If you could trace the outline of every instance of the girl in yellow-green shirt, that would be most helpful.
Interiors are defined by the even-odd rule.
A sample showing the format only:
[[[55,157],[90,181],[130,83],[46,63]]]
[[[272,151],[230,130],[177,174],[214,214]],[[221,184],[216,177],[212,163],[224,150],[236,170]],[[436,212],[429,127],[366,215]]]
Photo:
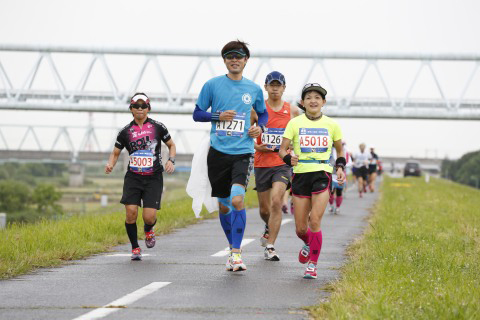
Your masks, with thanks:
[[[295,210],[294,216],[297,236],[305,242],[299,254],[299,263],[308,264],[303,278],[317,279],[317,263],[322,244],[321,220],[329,199],[332,180],[331,174],[335,168],[339,185],[345,182],[345,168],[346,162],[342,145],[342,132],[337,122],[322,114],[322,108],[325,104],[327,91],[317,83],[309,83],[302,89],[302,98],[299,107],[303,109],[306,113],[291,120],[286,127],[283,137],[283,141],[279,151],[279,155],[285,163],[293,167],[294,174],[292,182],[292,191]],[[332,149],[332,142],[338,154],[334,169],[329,160]],[[293,143],[295,156],[289,155],[287,149]]]

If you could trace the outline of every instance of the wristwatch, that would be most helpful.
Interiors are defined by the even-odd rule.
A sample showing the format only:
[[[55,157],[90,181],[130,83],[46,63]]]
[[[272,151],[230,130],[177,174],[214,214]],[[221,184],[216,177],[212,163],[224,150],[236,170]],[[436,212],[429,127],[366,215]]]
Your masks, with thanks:
[[[175,164],[175,158],[173,158],[169,157],[168,161],[171,161],[174,166]]]

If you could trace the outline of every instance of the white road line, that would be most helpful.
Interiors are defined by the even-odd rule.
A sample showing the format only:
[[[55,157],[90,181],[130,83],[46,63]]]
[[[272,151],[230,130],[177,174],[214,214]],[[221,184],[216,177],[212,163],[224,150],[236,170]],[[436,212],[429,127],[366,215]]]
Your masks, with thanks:
[[[116,254],[110,254],[105,256],[114,257],[128,257],[126,256],[130,257],[132,255],[130,254],[125,254],[120,253]],[[142,252],[142,257],[149,256],[153,256],[150,254],[143,254]]]
[[[152,283],[120,298],[100,308],[94,310],[72,320],[86,320],[99,319],[104,317],[110,314],[122,309],[123,307],[132,303],[156,291],[161,288],[166,286],[172,282],[152,282]]]
[[[294,220],[292,219],[283,219],[281,223],[281,225],[287,224],[288,223]]]
[[[215,257],[221,257],[226,256],[230,253],[230,249],[228,246],[227,248],[212,255],[210,256]],[[241,247],[243,247],[254,241],[254,239],[243,239],[241,245]]]

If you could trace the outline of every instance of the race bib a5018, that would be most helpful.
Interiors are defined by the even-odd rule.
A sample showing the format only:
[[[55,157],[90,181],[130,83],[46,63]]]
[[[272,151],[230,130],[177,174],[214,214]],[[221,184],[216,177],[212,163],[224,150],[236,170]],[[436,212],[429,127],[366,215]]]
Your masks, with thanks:
[[[320,153],[326,152],[331,144],[331,140],[327,129],[323,128],[299,128],[299,137],[300,151],[304,153],[309,153],[313,152]]]

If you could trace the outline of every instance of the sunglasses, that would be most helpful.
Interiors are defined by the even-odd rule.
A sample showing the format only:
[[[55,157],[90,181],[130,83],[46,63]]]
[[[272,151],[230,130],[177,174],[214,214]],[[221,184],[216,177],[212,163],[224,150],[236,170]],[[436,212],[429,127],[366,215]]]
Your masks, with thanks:
[[[234,60],[232,59],[240,60],[246,56],[244,55],[242,55],[238,53],[230,53],[225,55],[224,54],[224,58],[228,60]]]
[[[317,83],[310,83],[306,84],[303,88],[303,90],[304,90],[311,87],[321,87],[321,85]]]
[[[146,104],[140,104],[142,105],[136,104],[131,105],[132,108],[137,109],[147,109],[148,107],[148,105]]]

